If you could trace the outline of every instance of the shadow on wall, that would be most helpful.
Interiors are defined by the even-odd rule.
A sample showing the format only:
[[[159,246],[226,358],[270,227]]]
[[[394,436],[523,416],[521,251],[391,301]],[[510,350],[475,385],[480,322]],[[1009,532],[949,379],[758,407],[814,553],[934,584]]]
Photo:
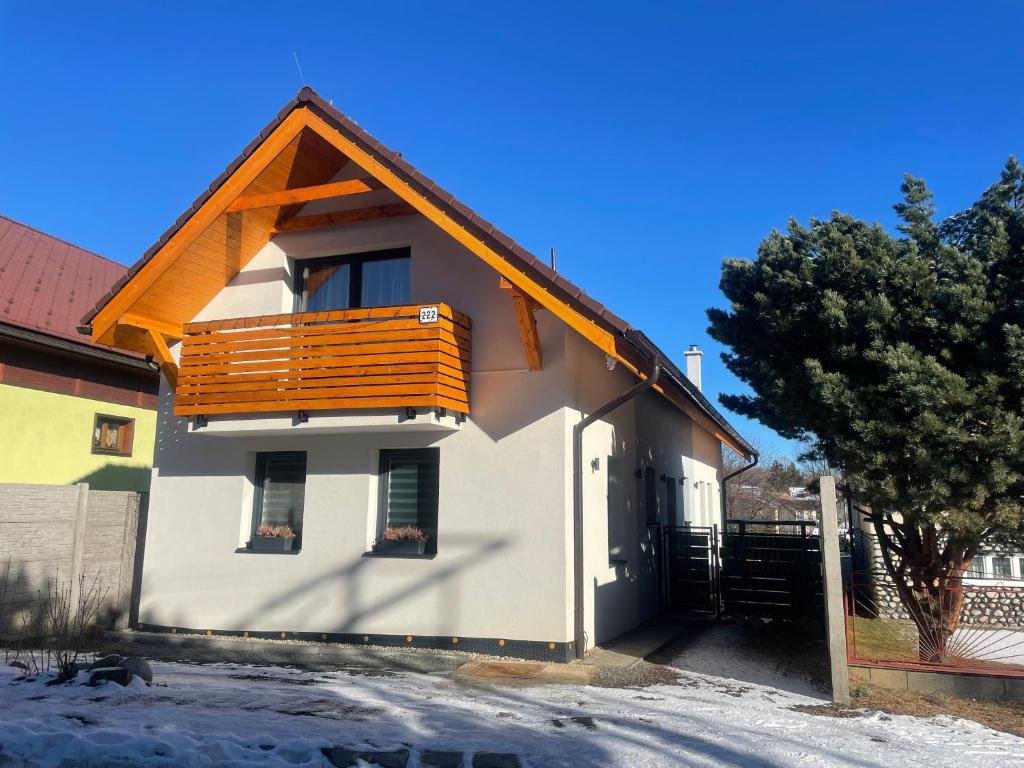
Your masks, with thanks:
[[[149,492],[152,471],[149,467],[108,464],[73,481],[72,484],[87,483],[92,490],[122,491],[130,491]]]
[[[344,601],[340,608],[344,619],[324,623],[312,631],[351,633],[362,632],[375,615],[397,606],[415,604],[430,596],[438,598],[436,609],[448,626],[457,627],[461,619],[458,599],[453,599],[452,590],[462,572],[482,565],[510,544],[509,539],[448,536],[444,540],[449,543],[473,544],[473,548],[432,573],[430,577],[396,587],[389,592],[368,598],[364,595],[363,584],[374,580],[375,558],[362,558],[351,564],[325,569],[318,574],[261,598],[259,603],[240,610],[233,616],[224,615],[220,629],[234,629],[277,630],[287,626],[297,616],[316,614],[323,607],[324,593],[318,588],[326,584],[337,584],[335,601]],[[147,624],[162,624],[170,626],[188,626],[188,620],[178,612],[165,614],[158,621],[143,608],[137,620]],[[152,588],[143,584],[142,592],[152,596]],[[504,609],[495,606],[496,613]]]

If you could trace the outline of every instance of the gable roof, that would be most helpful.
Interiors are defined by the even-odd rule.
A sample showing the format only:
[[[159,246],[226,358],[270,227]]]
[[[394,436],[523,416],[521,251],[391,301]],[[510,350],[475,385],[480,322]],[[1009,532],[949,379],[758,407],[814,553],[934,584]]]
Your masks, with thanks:
[[[75,346],[59,344],[63,349],[103,349],[105,360],[136,363],[137,355],[118,351],[108,351],[109,347],[95,343],[77,330],[78,318],[106,292],[110,284],[127,273],[125,267],[111,260],[0,214],[0,322],[4,327],[4,335],[53,346],[57,339],[74,342]],[[28,333],[15,333],[15,329],[22,329]]]
[[[295,124],[328,142],[336,142],[334,146],[527,293],[640,376],[651,369],[653,356],[658,356],[677,397],[671,396],[660,384],[655,388],[684,410],[711,429],[718,438],[742,455],[754,455],[754,450],[671,361],[644,334],[554,270],[380,142],[312,90],[305,86],[196,200],[82,319],[83,331],[91,331],[94,339],[109,334],[114,321],[105,317],[106,328],[90,327],[115,298],[138,279],[140,286],[133,294],[141,295],[156,278],[145,281],[140,277],[179,236],[184,241],[184,230],[192,224],[213,226],[226,207],[224,190],[259,152],[275,140],[281,145],[271,147],[274,155],[292,151],[292,164],[285,172],[290,183],[296,179],[297,142],[306,140],[303,133],[294,136]],[[245,248],[254,251],[273,234],[273,224],[257,222],[266,231],[265,240],[242,244],[234,273],[244,264]],[[308,181],[316,175],[315,170],[298,168],[308,184],[326,182],[341,166],[329,166],[321,178]],[[266,162],[237,184],[250,195]],[[219,210],[206,211],[220,194]],[[571,319],[583,319],[583,325],[571,323]],[[294,134],[283,133],[287,124]]]

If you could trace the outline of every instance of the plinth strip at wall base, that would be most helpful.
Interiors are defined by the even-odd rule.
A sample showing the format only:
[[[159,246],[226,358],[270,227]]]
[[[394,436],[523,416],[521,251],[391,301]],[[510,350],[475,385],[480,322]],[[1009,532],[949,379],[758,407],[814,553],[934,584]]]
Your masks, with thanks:
[[[551,642],[492,638],[441,636],[340,633],[201,629],[140,623],[136,628],[140,632],[213,637],[226,637],[271,640],[286,640],[395,648],[413,648],[446,651],[459,651],[538,661],[566,663],[574,659],[574,644],[570,642]]]

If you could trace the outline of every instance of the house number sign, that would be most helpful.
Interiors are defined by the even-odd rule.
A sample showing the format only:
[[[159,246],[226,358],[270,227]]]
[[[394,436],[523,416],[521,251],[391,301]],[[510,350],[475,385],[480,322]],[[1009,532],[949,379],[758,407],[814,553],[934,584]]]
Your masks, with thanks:
[[[437,305],[432,307],[421,307],[419,310],[419,324],[425,324],[436,323],[438,320],[438,309]]]

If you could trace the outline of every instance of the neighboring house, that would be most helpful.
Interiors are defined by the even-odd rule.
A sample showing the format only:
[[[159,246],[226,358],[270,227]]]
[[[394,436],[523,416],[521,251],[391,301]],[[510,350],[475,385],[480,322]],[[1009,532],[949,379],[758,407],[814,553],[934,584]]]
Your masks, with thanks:
[[[965,578],[972,583],[994,583],[1017,587],[1022,586],[1017,582],[1024,582],[1024,553],[1005,546],[988,548],[974,557],[969,568],[965,574]]]
[[[969,624],[1019,628],[1024,628],[1024,553],[1016,552],[1010,547],[988,543],[972,560],[962,579],[964,602],[961,621]],[[886,570],[874,523],[869,518],[866,510],[855,507],[852,514],[853,532],[851,539],[853,549],[852,566],[854,583],[859,587],[858,602],[882,616],[906,618],[907,612],[898,596],[892,578]]]
[[[85,482],[97,490],[148,490],[153,455],[159,382],[157,372],[138,353],[121,351],[91,341],[76,330],[79,319],[126,270],[123,266],[5,217],[0,217],[0,437],[4,446],[0,462],[0,483],[64,484]]]
[[[313,93],[304,88],[83,320],[94,341],[157,357],[163,366],[160,428],[151,494],[140,619],[143,628],[464,649],[562,660],[642,622],[661,608],[661,527],[719,522],[722,444],[745,456],[754,452],[694,386],[646,337],[519,246]],[[582,432],[582,451],[574,450],[574,425],[643,380],[650,386]],[[422,530],[425,542],[387,542],[396,529]],[[293,538],[257,536],[263,526],[291,528]],[[699,352],[687,361],[699,372]]]

